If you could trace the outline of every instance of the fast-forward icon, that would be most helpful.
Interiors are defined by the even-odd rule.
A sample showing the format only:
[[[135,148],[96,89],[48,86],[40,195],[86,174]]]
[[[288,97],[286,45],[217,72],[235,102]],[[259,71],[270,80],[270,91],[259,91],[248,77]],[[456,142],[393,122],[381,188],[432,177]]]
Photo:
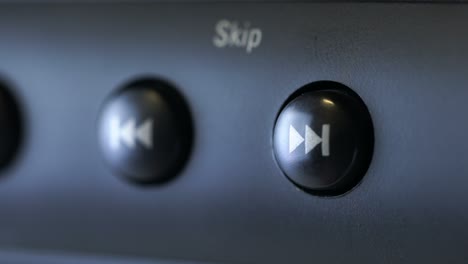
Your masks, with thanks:
[[[114,116],[111,121],[110,138],[111,146],[115,149],[120,148],[122,142],[127,147],[131,149],[135,148],[137,141],[145,148],[150,149],[153,147],[153,120],[149,119],[145,120],[141,125],[137,126],[136,120],[132,118],[122,124],[120,118]]]
[[[293,153],[298,147],[304,143],[305,148],[304,153],[307,154],[313,150],[317,145],[321,144],[321,148],[322,156],[330,156],[330,125],[325,123],[322,127],[322,137],[318,136],[307,124],[305,127],[305,138],[296,130],[294,126],[290,125],[289,130],[289,153]]]

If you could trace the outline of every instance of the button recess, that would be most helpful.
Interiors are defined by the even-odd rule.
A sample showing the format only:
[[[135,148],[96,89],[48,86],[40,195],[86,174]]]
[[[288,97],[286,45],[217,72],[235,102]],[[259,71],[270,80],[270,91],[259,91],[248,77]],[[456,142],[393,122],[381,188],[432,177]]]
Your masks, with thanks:
[[[180,94],[170,84],[157,80],[141,80],[129,84],[112,95],[104,106],[99,123],[99,139],[104,157],[114,170],[119,174],[137,183],[157,183],[164,182],[175,176],[183,167],[190,153],[192,138],[192,123],[188,107]]]
[[[374,137],[373,126],[370,114],[366,106],[359,96],[349,88],[339,83],[328,81],[322,81],[307,85],[292,95],[279,114],[274,130],[273,140],[275,157],[281,169],[291,181],[299,187],[311,193],[319,195],[337,195],[345,193],[357,184],[367,171],[372,158],[374,143]]]
[[[23,134],[22,124],[22,120],[19,108],[13,95],[5,84],[0,83],[0,153],[0,169],[7,167],[12,162],[16,155],[21,144]]]

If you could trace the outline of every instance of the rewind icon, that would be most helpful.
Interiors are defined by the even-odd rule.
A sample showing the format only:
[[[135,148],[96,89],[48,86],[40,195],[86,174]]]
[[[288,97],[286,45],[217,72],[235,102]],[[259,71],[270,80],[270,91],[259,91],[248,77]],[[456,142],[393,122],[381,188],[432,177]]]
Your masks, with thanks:
[[[117,117],[111,118],[111,130],[110,141],[111,145],[114,149],[118,149],[122,143],[127,147],[131,149],[135,148],[137,141],[144,147],[148,149],[152,149],[153,145],[153,120],[149,119],[145,120],[141,125],[137,126],[136,122],[137,121],[133,118],[127,121],[121,125],[121,120]]]

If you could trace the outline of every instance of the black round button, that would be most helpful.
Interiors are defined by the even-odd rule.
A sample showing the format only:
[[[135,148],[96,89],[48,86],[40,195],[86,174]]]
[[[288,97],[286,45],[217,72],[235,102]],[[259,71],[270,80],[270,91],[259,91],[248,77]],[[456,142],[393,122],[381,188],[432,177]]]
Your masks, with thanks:
[[[368,109],[358,95],[346,86],[335,82],[324,81],[310,84],[300,89],[288,100],[279,115],[274,130],[274,153],[280,167],[289,179],[299,187],[314,194],[323,195],[336,195],[344,193],[356,185],[366,172],[371,161],[373,152],[374,140],[373,125]]]
[[[19,148],[22,138],[22,124],[20,112],[18,106],[14,97],[11,93],[6,85],[0,83],[0,153],[0,169],[5,167],[9,165],[14,158]]]
[[[105,158],[114,170],[119,174],[137,183],[157,183],[164,182],[173,177],[181,170],[189,155],[192,141],[192,124],[188,108],[183,98],[170,84],[157,80],[141,80],[128,84],[109,98],[102,111],[99,126],[99,136],[101,148]]]

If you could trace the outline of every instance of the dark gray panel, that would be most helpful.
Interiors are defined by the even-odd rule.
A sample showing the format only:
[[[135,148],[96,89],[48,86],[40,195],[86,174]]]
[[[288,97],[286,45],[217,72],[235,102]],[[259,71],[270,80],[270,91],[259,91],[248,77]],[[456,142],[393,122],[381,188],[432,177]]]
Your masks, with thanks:
[[[40,252],[28,251],[29,252],[20,251],[0,252],[0,258],[2,263],[15,264],[28,264],[32,263],[47,264],[84,264],[82,263],[91,264],[126,264],[130,263],[135,264],[192,264],[202,263],[196,262],[163,261],[145,260],[132,258],[118,257],[87,256],[73,255],[54,252],[55,253],[47,252]]]
[[[124,4],[116,5],[0,5],[0,73],[12,83],[27,116],[27,139],[21,156],[0,181],[0,248],[5,249],[60,251],[77,254],[137,256],[143,258],[182,259],[225,262],[316,263],[464,263],[467,258],[468,230],[466,226],[468,218],[468,125],[466,121],[468,90],[468,37],[464,25],[468,24],[468,5],[372,4]],[[274,160],[271,147],[271,135],[276,115],[286,98],[304,84],[319,80],[335,80],[353,88],[367,104],[374,120],[376,141],[374,159],[361,184],[345,196],[334,198],[315,197],[298,190],[282,174]],[[153,188],[140,188],[118,179],[109,172],[99,154],[96,126],[100,106],[112,91],[129,80],[142,75],[160,76],[174,83],[186,97],[192,110],[196,130],[194,152],[184,172],[170,184]],[[248,22],[263,30],[263,44],[249,55],[243,49],[216,49],[212,44],[215,23],[223,18]]]

